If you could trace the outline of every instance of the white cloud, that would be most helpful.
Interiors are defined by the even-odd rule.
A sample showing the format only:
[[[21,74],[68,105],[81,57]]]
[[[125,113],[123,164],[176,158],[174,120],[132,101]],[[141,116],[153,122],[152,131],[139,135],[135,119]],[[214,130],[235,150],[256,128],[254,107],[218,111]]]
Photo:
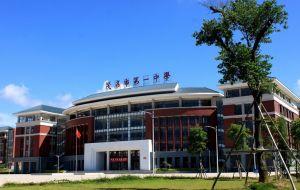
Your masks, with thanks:
[[[59,95],[56,97],[58,106],[64,108],[71,107],[72,105],[73,98],[71,94],[69,93],[65,93],[67,94]]]
[[[42,103],[41,102],[40,100],[31,99],[29,96],[29,89],[25,86],[24,85],[8,84],[0,91],[0,97],[1,97],[18,105],[25,107],[30,106],[34,106]]]
[[[11,127],[15,126],[16,121],[17,121],[16,117],[11,114],[1,113],[0,114],[0,126],[13,126]]]
[[[56,96],[54,100],[50,100],[46,102],[47,105],[63,108],[67,108],[72,106],[73,104],[72,105],[73,100],[73,96],[69,93],[64,93],[66,94],[61,94],[57,96]]]
[[[0,90],[0,98],[4,99],[8,101],[12,102],[17,105],[24,107],[31,107],[44,103],[49,105],[54,106],[65,108],[72,106],[73,96],[69,93],[67,93],[56,96],[54,100],[44,101],[39,100],[30,98],[29,89],[24,85],[9,84],[4,87],[4,88]]]

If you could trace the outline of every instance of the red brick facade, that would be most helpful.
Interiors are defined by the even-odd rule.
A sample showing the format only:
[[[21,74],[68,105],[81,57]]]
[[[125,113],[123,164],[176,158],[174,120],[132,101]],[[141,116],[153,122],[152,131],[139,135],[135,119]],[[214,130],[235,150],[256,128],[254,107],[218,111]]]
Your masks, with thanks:
[[[77,154],[80,155],[84,154],[84,143],[90,143],[94,142],[94,117],[81,117],[83,118],[79,118],[68,121],[66,127],[67,125],[66,132],[66,139],[65,154],[68,155],[75,155],[76,153],[76,129],[78,130],[81,136],[80,138],[77,138]]]
[[[278,118],[279,117],[277,114],[281,115],[291,120],[295,120],[295,119],[299,118],[299,115],[294,113],[283,105],[282,105],[278,102],[274,100],[269,100],[267,101],[263,101],[263,104],[270,116],[274,118]],[[241,122],[245,115],[238,115],[240,116],[235,115],[234,110],[234,105],[224,105],[223,108],[223,115],[226,116],[232,116],[229,118],[224,118],[224,127],[225,133],[224,138],[225,146],[229,148],[233,146],[233,142],[229,139],[227,133],[229,128],[231,124]],[[290,134],[291,129],[290,131],[291,124],[289,123],[287,127],[288,127],[288,133]],[[292,140],[290,136],[289,139],[290,145],[292,142]],[[250,118],[246,118],[245,120],[251,120],[251,116]]]
[[[195,127],[199,127],[208,126],[215,127],[217,124],[217,112],[215,107],[211,107],[209,108],[178,108],[162,109],[158,109],[154,111],[155,117],[155,146],[157,150],[161,151],[165,151],[180,150],[184,149],[188,146],[189,142],[189,136],[190,128]],[[152,118],[151,114],[146,114],[145,122],[146,126],[146,139],[152,139]],[[215,145],[215,132],[208,128],[208,147],[214,149]],[[203,122],[196,119],[200,117],[207,118],[207,123],[204,124]],[[164,133],[165,135],[163,138],[160,133]],[[177,135],[176,132],[177,128],[178,130]],[[166,121],[162,120],[166,118]]]
[[[30,134],[30,136],[29,137],[26,133],[26,128],[24,127],[17,127],[16,129],[16,133],[14,149],[14,153],[15,157],[25,157],[24,152],[24,137],[26,143],[26,137],[30,142],[30,144],[25,144],[25,151],[30,151],[29,156],[32,157],[45,157],[49,156],[49,153],[53,152],[55,148],[55,144],[51,145],[51,141],[55,140],[53,135],[49,134],[52,128],[54,127],[44,126],[39,125],[37,126],[33,126],[28,134]]]

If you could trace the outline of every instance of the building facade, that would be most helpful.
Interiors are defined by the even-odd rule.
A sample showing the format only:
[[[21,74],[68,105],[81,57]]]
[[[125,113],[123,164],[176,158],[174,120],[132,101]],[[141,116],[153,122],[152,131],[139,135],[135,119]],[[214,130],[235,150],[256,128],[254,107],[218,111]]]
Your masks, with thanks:
[[[65,122],[65,117],[62,113],[64,109],[44,105],[40,105],[14,114],[18,117],[16,127],[14,149],[14,165],[15,173],[29,173],[42,172],[48,170],[56,169],[54,166],[57,164],[56,155],[62,153],[58,151],[59,144],[57,141],[58,131],[61,132],[60,128],[61,124]]]
[[[223,105],[223,114],[224,128],[225,132],[224,135],[225,145],[227,150],[232,147],[234,142],[230,140],[227,134],[229,128],[231,124],[244,124],[252,133],[254,136],[254,109],[255,108],[251,107],[253,100],[251,92],[248,87],[246,83],[237,83],[232,85],[230,84],[224,84],[219,86],[219,89],[224,92]],[[267,112],[267,113],[263,110],[265,116],[269,115],[275,119],[281,117],[286,121],[289,147],[293,147],[293,140],[291,136],[291,122],[299,117],[299,111],[297,105],[300,101],[299,97],[296,95],[277,79],[273,77],[273,84],[274,82],[276,87],[272,93],[263,94],[262,102]],[[227,164],[229,169],[236,168],[236,157],[232,157]],[[245,167],[248,158],[244,154],[243,161]],[[256,168],[255,163],[252,163],[254,169]]]
[[[221,138],[223,136],[221,127],[217,130],[219,118],[218,109],[217,105],[223,95],[217,92],[207,88],[180,88],[177,83],[166,83],[132,88],[128,88],[94,94],[74,102],[74,106],[67,109],[63,112],[69,119],[66,125],[65,164],[66,169],[71,170],[82,170],[89,171],[112,170],[150,170],[152,167],[152,131],[154,131],[154,139],[155,163],[156,167],[164,167],[170,165],[175,168],[196,168],[199,164],[199,156],[188,154],[190,128],[201,127],[207,131],[209,136],[207,144],[207,150],[204,155],[205,159],[205,166],[215,170],[216,166],[216,131],[220,138],[219,145],[223,146]],[[76,134],[80,133],[80,139]]]
[[[234,123],[243,124],[253,132],[254,126],[253,115],[254,109],[250,109],[253,99],[251,93],[246,83],[226,84],[220,85],[219,89],[223,91],[225,95],[205,87],[182,88],[176,83],[165,83],[120,89],[93,94],[73,102],[73,106],[66,109],[57,108],[43,105],[34,107],[14,114],[18,117],[16,129],[4,138],[0,129],[0,151],[4,149],[1,143],[5,145],[5,150],[10,150],[9,146],[14,144],[14,152],[13,164],[16,173],[31,173],[60,168],[69,171],[141,170],[149,171],[155,168],[171,167],[181,169],[198,169],[201,159],[207,172],[215,172],[217,168],[217,159],[220,167],[225,164],[227,171],[237,171],[237,156],[231,156],[226,164],[224,158],[234,143],[227,136],[230,125]],[[289,146],[293,147],[293,140],[291,136],[291,122],[299,117],[299,110],[297,106],[300,102],[298,97],[278,80],[274,79],[277,88],[271,93],[263,95],[263,103],[269,115],[274,118],[283,117],[286,122]],[[197,155],[190,154],[188,150],[190,143],[189,138],[191,128],[202,128],[208,133],[207,148],[202,158]],[[251,155],[247,154],[241,156],[242,165],[246,166]],[[251,168],[256,169],[255,161],[252,161]],[[5,161],[9,160],[10,153],[6,153]],[[7,139],[4,144],[2,139]],[[13,136],[14,141],[9,140]],[[61,162],[58,166],[58,158]]]
[[[13,156],[14,131],[12,127],[7,126],[5,127],[0,127],[0,164],[5,164],[8,169],[11,165],[11,163]]]

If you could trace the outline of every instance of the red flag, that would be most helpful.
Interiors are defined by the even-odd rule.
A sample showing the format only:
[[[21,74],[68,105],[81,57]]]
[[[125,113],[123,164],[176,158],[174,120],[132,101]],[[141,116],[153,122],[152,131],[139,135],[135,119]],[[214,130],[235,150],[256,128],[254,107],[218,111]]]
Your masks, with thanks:
[[[77,128],[76,131],[76,136],[79,140],[81,138],[81,134],[78,130]]]

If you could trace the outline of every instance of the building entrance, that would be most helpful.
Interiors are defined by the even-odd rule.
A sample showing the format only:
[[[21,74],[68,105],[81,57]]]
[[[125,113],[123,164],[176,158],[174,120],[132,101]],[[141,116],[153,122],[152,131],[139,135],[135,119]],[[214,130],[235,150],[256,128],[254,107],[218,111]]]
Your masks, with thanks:
[[[110,158],[109,160],[110,170],[128,170],[128,152],[126,151],[111,151],[109,154]]]
[[[131,152],[130,150],[131,162],[131,168],[129,169],[134,170],[140,170],[140,151],[138,150],[132,150]]]

